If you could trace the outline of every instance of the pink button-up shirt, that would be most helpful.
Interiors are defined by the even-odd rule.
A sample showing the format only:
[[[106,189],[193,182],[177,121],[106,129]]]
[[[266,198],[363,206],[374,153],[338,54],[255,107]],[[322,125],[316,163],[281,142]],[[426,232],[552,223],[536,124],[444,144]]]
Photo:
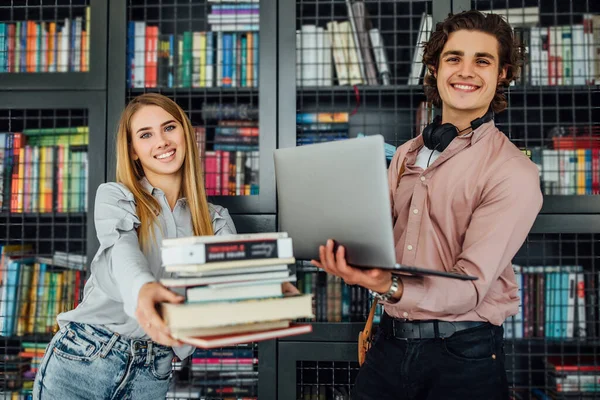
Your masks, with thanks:
[[[523,243],[542,205],[543,197],[540,189],[538,169],[491,121],[481,126],[470,135],[457,137],[439,157],[425,171],[415,165],[417,154],[424,144],[421,135],[398,148],[389,169],[397,262],[405,265],[474,275],[480,279],[473,281],[462,281],[438,277],[403,276],[404,291],[401,299],[396,303],[384,302],[386,311],[390,316],[415,320],[435,319],[451,321],[488,321],[495,325],[501,325],[506,318],[517,313],[519,304],[516,280],[511,264],[512,259]],[[398,173],[405,157],[405,170],[398,186]]]

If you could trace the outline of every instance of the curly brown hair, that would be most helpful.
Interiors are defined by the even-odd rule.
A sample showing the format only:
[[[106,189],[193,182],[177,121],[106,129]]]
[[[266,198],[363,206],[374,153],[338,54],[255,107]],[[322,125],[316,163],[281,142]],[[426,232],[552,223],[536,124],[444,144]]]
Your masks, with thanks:
[[[441,53],[451,33],[461,30],[468,30],[479,31],[493,35],[499,42],[499,72],[506,68],[506,77],[499,80],[495,95],[491,103],[491,108],[496,114],[506,109],[507,102],[504,90],[513,81],[517,79],[525,58],[525,46],[514,36],[511,26],[500,16],[496,14],[484,14],[475,10],[471,10],[448,16],[444,21],[437,23],[435,31],[431,35],[429,41],[423,44],[424,49],[423,64],[427,66],[427,71],[424,81],[424,90],[428,100],[437,107],[441,107],[442,103],[437,86],[437,80],[434,74],[438,67]]]

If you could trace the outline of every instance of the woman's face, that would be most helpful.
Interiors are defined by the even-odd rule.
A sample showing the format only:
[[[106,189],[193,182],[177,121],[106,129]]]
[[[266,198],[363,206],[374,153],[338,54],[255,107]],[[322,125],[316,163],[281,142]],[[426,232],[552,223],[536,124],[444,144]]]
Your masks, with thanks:
[[[182,125],[170,114],[158,106],[149,105],[141,108],[132,116],[130,125],[132,149],[132,158],[139,161],[148,179],[156,178],[161,179],[168,176],[180,174],[185,156],[185,135]]]

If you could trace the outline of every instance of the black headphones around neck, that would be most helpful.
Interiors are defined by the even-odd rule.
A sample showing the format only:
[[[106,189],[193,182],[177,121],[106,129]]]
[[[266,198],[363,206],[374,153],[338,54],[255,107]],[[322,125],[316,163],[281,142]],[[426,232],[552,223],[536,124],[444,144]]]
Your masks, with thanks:
[[[456,137],[462,132],[470,128],[474,131],[482,125],[494,119],[494,115],[493,110],[490,109],[485,115],[472,121],[471,122],[470,126],[460,131],[457,127],[450,123],[441,124],[441,116],[436,116],[433,122],[425,127],[422,134],[425,146],[431,150],[436,150],[442,153],[452,141]]]

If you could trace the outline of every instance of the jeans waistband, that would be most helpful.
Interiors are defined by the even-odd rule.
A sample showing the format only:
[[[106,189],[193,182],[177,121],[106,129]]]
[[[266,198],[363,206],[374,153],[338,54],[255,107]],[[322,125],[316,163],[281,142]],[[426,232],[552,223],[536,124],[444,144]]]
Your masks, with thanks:
[[[433,320],[411,321],[394,318],[384,313],[381,319],[380,326],[384,333],[395,337],[399,339],[424,339],[447,338],[458,332],[468,329],[490,324],[486,322],[476,321],[449,321]]]
[[[112,331],[101,325],[94,325],[76,322],[69,322],[66,328],[75,329],[81,334],[91,336],[91,338],[102,342],[106,353],[112,348],[135,355],[142,355],[149,352],[158,353],[172,352],[171,348],[146,339],[133,339],[124,337],[119,334]]]

